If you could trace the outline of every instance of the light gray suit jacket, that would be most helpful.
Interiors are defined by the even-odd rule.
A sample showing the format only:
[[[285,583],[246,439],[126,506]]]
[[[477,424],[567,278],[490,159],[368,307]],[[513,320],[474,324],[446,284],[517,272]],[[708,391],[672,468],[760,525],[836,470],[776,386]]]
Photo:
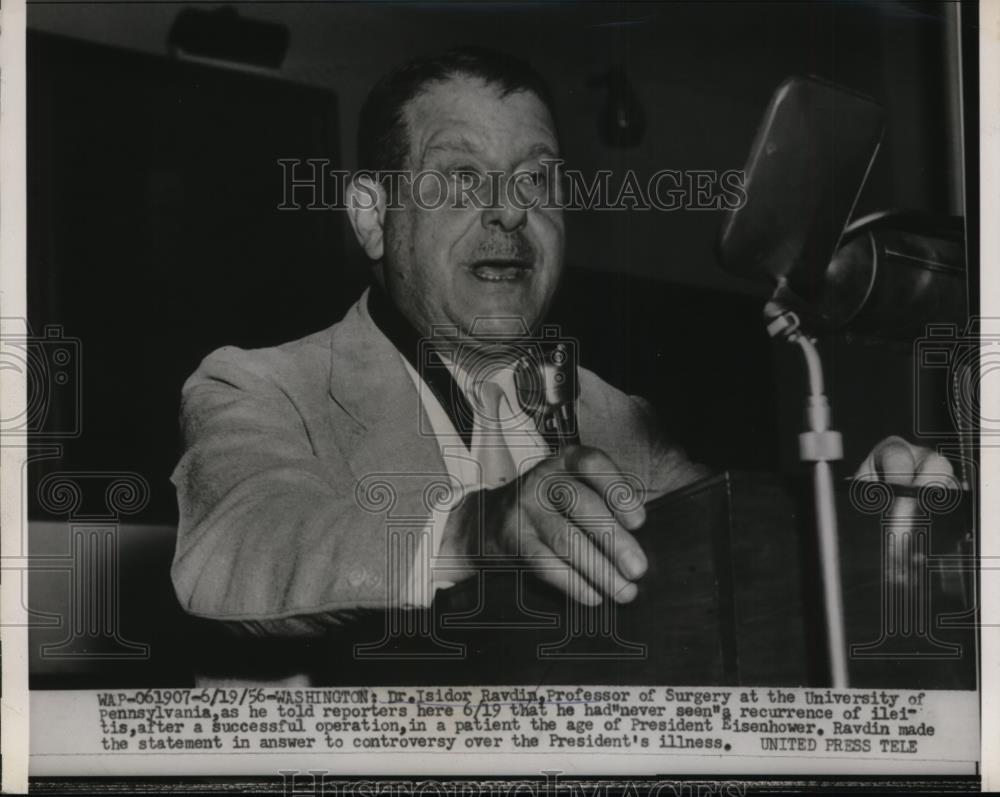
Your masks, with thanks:
[[[209,355],[183,386],[181,417],[185,451],[171,478],[178,491],[180,521],[172,577],[181,604],[193,615],[238,623],[260,633],[286,635],[318,633],[353,609],[386,607],[411,565],[404,554],[395,570],[387,564],[396,551],[387,532],[420,533],[429,524],[428,486],[448,479],[437,440],[428,434],[419,396],[399,354],[367,314],[367,291],[339,323],[324,331],[272,348],[253,350],[225,347]],[[619,391],[581,368],[578,422],[583,443],[605,450],[623,471],[638,475],[652,495],[678,488],[704,475],[706,470],[687,461],[682,452],[661,442],[646,403]]]

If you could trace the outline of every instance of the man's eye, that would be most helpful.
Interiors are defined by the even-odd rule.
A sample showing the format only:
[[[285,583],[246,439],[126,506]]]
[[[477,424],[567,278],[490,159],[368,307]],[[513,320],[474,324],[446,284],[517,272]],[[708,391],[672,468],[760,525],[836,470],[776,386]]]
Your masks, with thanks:
[[[481,175],[478,169],[472,166],[457,166],[449,169],[448,174],[451,179],[463,185],[476,185],[482,180]]]
[[[515,179],[519,190],[532,193],[533,194],[545,189],[548,184],[548,175],[542,170],[530,170],[526,169],[517,173]]]
[[[529,178],[532,184],[537,187],[543,186],[547,183],[548,175],[542,170],[534,170],[529,173]]]

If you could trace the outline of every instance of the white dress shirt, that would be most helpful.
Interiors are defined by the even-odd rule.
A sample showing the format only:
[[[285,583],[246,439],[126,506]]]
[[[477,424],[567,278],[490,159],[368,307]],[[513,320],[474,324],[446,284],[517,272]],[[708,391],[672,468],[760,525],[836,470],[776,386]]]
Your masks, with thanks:
[[[469,492],[501,486],[484,477],[484,468],[473,452],[478,450],[477,441],[484,431],[482,421],[477,416],[473,432],[472,450],[465,444],[440,401],[405,357],[400,356],[417,390],[449,475],[461,488],[446,507],[432,509],[431,532],[420,539],[403,597],[404,603],[414,607],[429,607],[437,589],[453,585],[447,576],[447,562],[440,561],[438,556],[451,509]],[[499,419],[504,441],[511,456],[516,475],[525,472],[550,455],[548,446],[538,431],[533,420],[521,407],[518,400],[513,367],[506,367],[491,374],[489,379],[499,385],[502,391]],[[443,360],[455,380],[472,405],[476,405],[471,377],[456,364]]]

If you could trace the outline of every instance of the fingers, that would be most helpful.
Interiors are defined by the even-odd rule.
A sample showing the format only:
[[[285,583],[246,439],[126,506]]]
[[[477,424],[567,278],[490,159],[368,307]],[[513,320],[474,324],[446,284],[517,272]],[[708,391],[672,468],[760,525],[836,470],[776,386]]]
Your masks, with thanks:
[[[594,606],[602,602],[601,595],[590,586],[585,578],[570,565],[557,566],[560,559],[555,553],[535,537],[528,537],[521,542],[521,558],[531,564],[538,578],[585,605]]]
[[[648,561],[639,543],[625,527],[636,528],[645,521],[645,512],[642,506],[642,485],[636,480],[629,481],[606,455],[597,450],[578,447],[563,455],[569,474],[557,469],[541,475],[534,487],[539,504],[537,522],[541,528],[548,528],[552,535],[561,534],[568,521],[591,536],[602,553],[611,561],[626,580],[633,580],[642,576],[648,568]],[[553,547],[551,539],[545,541]]]
[[[648,561],[638,540],[618,523],[609,519],[606,508],[602,516],[603,504],[598,496],[585,485],[581,485],[581,498],[569,515],[569,520],[578,528],[589,535],[595,542],[598,548],[615,566],[625,578],[632,580],[642,577],[648,568]]]
[[[592,540],[589,535],[562,517],[547,523],[552,528],[536,530],[538,535],[527,535],[520,545],[520,559],[529,561],[539,577],[588,605],[594,605],[602,600],[602,595],[622,604],[634,599],[638,592],[636,585],[629,581]],[[565,568],[553,567],[556,558],[567,564]]]
[[[561,530],[549,544],[556,554],[566,561],[603,595],[621,603],[626,603],[634,599],[638,591],[636,585],[632,583],[592,539],[588,533],[563,520]],[[601,536],[606,539],[606,545],[613,549],[612,537],[614,532],[607,528]]]
[[[648,560],[641,546],[635,537],[616,523],[609,530],[606,523],[601,527],[591,521],[590,526],[584,529],[591,535],[605,555],[612,561],[620,572],[627,578],[632,580],[641,578],[648,568]]]
[[[919,462],[913,481],[914,486],[923,486],[934,483],[941,484],[948,487],[957,488],[954,471],[950,462],[943,456],[928,449],[922,449],[923,456]]]
[[[637,480],[634,484],[624,476],[614,461],[601,450],[582,446],[573,446],[563,453],[563,462],[568,472],[589,486],[602,498],[617,520],[626,530],[635,530],[641,527],[645,521],[646,515],[641,495],[637,500],[614,500],[618,490],[640,490],[644,487]]]
[[[912,483],[916,469],[916,461],[911,445],[900,437],[890,437],[880,443],[873,451],[873,456],[875,471],[881,479],[891,484],[907,485]]]
[[[620,603],[627,603],[636,597],[638,589],[632,581],[642,576],[649,564],[638,542],[627,529],[636,529],[645,522],[643,485],[636,479],[626,477],[606,454],[595,449],[575,447],[540,464],[509,488],[517,490],[514,505],[501,512],[508,521],[501,524],[507,541],[504,547],[529,565],[541,579],[585,604],[596,605],[606,596]],[[554,556],[566,563],[565,567],[554,566]]]
[[[862,463],[855,474],[854,478],[864,480],[882,480],[891,484],[919,487],[934,483],[951,486],[954,481],[954,473],[951,465],[945,457],[929,449],[913,445],[901,437],[891,436],[876,445]]]
[[[855,473],[853,478],[857,480],[868,481],[877,481],[879,477],[874,462],[874,455],[875,449],[873,449],[863,461]]]
[[[531,514],[532,524],[541,540],[561,557],[570,563],[604,594],[622,602],[632,600],[637,591],[631,581],[642,576],[647,568],[647,560],[637,540],[616,521],[599,495],[589,486],[570,477],[558,475],[547,480],[552,492],[547,496],[542,496],[538,507]]]
[[[646,516],[642,495],[629,494],[642,490],[643,486],[638,481],[630,482],[621,472],[611,458],[598,449],[575,447],[564,454],[566,467],[581,481],[580,496],[568,514],[575,524],[590,534],[604,553],[627,579],[639,579],[648,568],[648,561],[639,543],[629,531],[638,529],[645,522]],[[615,522],[609,531],[607,518],[609,510]]]

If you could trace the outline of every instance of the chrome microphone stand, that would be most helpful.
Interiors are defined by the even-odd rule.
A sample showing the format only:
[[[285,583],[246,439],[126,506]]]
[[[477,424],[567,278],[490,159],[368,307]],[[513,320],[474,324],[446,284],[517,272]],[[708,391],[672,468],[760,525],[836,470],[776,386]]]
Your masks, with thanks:
[[[535,357],[522,357],[518,363],[515,374],[519,400],[523,408],[535,418],[540,432],[549,436],[552,453],[557,453],[570,446],[581,444],[575,417],[575,403],[579,395],[579,385],[577,377],[577,363],[572,350],[564,343],[558,342],[535,353]]]
[[[815,508],[824,602],[829,662],[833,688],[848,688],[846,643],[836,507],[831,463],[844,458],[841,434],[830,428],[831,420],[830,406],[825,394],[822,362],[814,340],[802,332],[799,316],[780,300],[780,289],[765,306],[764,315],[769,335],[774,338],[782,338],[799,347],[803,355],[808,373],[809,389],[805,410],[806,430],[799,435],[799,453],[801,461],[812,463]]]

